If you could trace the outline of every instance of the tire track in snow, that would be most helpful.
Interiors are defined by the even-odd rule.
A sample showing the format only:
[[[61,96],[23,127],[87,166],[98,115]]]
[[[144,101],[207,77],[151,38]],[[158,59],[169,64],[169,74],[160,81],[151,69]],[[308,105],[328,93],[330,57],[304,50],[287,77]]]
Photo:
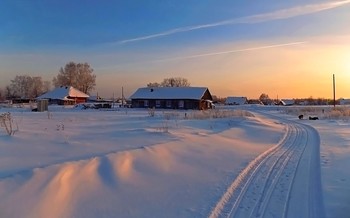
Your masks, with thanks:
[[[317,131],[310,127],[303,124],[274,117],[274,118],[286,123],[286,133],[282,139],[278,144],[261,154],[246,167],[232,183],[211,212],[209,218],[220,217],[320,217],[324,216],[320,171],[319,152],[320,141]]]

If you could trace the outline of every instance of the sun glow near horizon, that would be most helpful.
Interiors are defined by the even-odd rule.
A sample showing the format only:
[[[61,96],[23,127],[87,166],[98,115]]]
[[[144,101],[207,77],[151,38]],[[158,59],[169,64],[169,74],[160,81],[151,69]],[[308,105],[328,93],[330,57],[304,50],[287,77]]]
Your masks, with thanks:
[[[99,78],[99,83],[104,85],[106,90],[110,90],[113,85],[116,93],[119,93],[121,86],[124,86],[126,96],[130,95],[138,88],[150,82],[160,82],[163,78],[177,76],[187,78],[190,82],[192,86],[208,86],[212,94],[222,97],[233,96],[246,96],[249,98],[258,98],[262,92],[273,98],[307,98],[311,96],[315,98],[332,98],[332,75],[336,74],[337,93],[337,97],[349,98],[350,94],[348,86],[350,79],[350,46],[344,40],[324,43],[324,37],[320,39],[311,39],[306,43],[293,46],[277,47],[273,47],[265,49],[213,55],[205,55],[192,58],[193,51],[183,54],[183,56],[191,56],[191,58],[174,59],[150,64],[144,64],[144,71],[151,66],[147,73],[135,74],[139,69],[129,75],[121,75],[112,80],[109,74]],[[237,44],[232,45],[222,45],[208,49],[205,54],[210,52],[217,53],[221,51],[226,51],[231,47],[232,50],[237,49]],[[272,43],[262,42],[241,42],[239,48],[263,47]],[[112,93],[106,93],[98,85],[97,92],[104,93],[109,97]],[[130,84],[131,80],[137,83],[132,86]],[[122,84],[119,87],[114,85],[118,82]],[[222,50],[225,46],[226,50]]]
[[[337,81],[337,92],[340,97],[350,97],[346,81],[349,81],[349,55],[350,47],[343,43],[326,43],[316,40],[301,45],[286,47],[279,47],[235,54],[226,54],[213,57],[202,57],[196,60],[177,62],[177,66],[173,65],[173,71],[178,72],[182,75],[186,75],[189,69],[195,73],[188,74],[189,80],[196,85],[204,84],[210,88],[214,94],[221,96],[243,95],[252,98],[256,98],[262,93],[268,93],[273,99],[277,96],[287,98],[306,98],[312,96],[316,98],[332,98],[332,75],[336,73]]]

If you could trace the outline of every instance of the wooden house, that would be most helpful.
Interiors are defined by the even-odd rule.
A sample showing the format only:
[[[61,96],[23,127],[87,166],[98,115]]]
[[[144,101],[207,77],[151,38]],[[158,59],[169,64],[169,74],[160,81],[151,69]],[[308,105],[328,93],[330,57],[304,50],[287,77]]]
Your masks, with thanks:
[[[227,105],[241,105],[248,104],[248,100],[247,97],[227,97],[225,103]]]
[[[49,104],[68,105],[72,105],[81,103],[85,103],[89,97],[90,96],[70,86],[60,86],[51,91],[48,92],[36,98],[39,99],[47,99],[49,100]]]
[[[295,100],[293,99],[282,99],[281,101],[280,99],[279,105],[288,106],[295,105]]]
[[[339,104],[342,105],[350,105],[350,99],[346,99],[342,98],[339,100]]]
[[[176,109],[193,109],[202,110],[209,109],[213,108],[212,96],[208,89],[204,87],[146,87],[144,88],[139,88],[135,93],[130,96],[132,107],[137,108],[153,108]]]

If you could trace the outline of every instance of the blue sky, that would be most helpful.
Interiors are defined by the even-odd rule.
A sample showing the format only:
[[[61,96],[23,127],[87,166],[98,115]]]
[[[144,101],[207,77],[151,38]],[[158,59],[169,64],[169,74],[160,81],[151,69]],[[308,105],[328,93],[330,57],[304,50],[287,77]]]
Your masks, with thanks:
[[[350,19],[350,1],[210,1],[206,0],[200,1],[183,0],[175,1],[118,1],[106,0],[102,1],[82,0],[69,1],[37,0],[0,0],[0,88],[4,88],[15,75],[28,74],[34,76],[39,75],[50,81],[68,61],[89,62],[97,76],[97,86],[95,91],[108,97],[114,92],[118,95],[122,85],[129,95],[138,87],[173,76],[181,76],[189,79],[193,86],[208,86],[212,93],[221,96],[243,95],[253,98],[264,92],[271,96],[300,97],[330,97],[331,93],[323,91],[328,84],[328,74],[336,73],[340,80],[340,97],[350,97],[350,91],[341,81],[350,80],[350,68],[345,59],[350,58],[350,53],[346,52],[350,45],[348,23]],[[320,75],[319,82],[310,87],[297,79],[301,74],[306,79]],[[293,77],[293,81],[283,82]]]

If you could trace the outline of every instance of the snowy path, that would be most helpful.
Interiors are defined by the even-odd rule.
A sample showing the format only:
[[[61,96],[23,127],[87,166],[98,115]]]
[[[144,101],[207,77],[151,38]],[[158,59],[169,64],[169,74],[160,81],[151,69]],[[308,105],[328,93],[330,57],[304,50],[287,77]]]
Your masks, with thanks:
[[[280,143],[261,154],[247,166],[233,182],[214,208],[211,212],[210,217],[315,217],[319,218],[324,216],[320,168],[320,154],[319,150],[320,142],[318,131],[309,126],[270,115],[263,114],[286,124],[286,133]]]

